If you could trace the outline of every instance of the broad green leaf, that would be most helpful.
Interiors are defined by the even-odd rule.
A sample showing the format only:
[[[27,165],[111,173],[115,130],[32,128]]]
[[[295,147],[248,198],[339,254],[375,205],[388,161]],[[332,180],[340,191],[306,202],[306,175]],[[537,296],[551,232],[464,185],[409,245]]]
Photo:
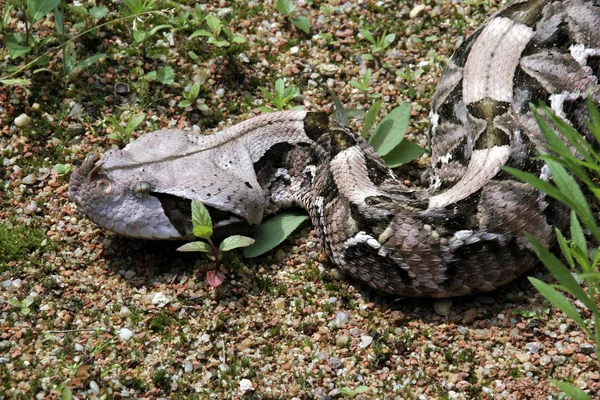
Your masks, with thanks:
[[[199,241],[198,241],[187,243],[177,248],[177,251],[188,252],[203,252],[208,253],[212,251],[211,247],[208,243]]]
[[[232,42],[235,43],[239,44],[247,42],[245,41],[247,40],[243,37],[239,36],[235,36],[232,38]]]
[[[212,37],[213,35],[212,33],[207,31],[203,29],[199,29],[201,30],[197,30],[190,35],[189,38],[190,39],[200,36],[207,37]]]
[[[212,222],[210,214],[208,210],[201,201],[193,199],[191,205],[192,219],[192,223],[194,227],[198,226],[203,227],[208,227],[212,229]]]
[[[170,25],[168,24],[162,24],[156,26],[148,32],[152,35],[153,35],[159,31],[160,30],[166,29],[170,29],[174,28]]]
[[[392,34],[386,34],[383,40],[383,46],[382,46],[384,49],[391,45],[394,41],[395,41],[396,35],[392,33]]]
[[[212,236],[213,232],[213,231],[212,227],[206,226],[194,226],[193,229],[193,234],[197,237],[203,239],[208,239]]]
[[[170,84],[174,83],[174,81],[175,73],[173,68],[169,66],[165,66],[167,67],[162,67],[158,69],[156,76],[156,79],[160,82],[164,84]]]
[[[571,273],[558,258],[547,250],[545,246],[540,243],[537,239],[527,232],[526,237],[531,243],[537,256],[548,269],[559,283],[561,285],[572,295],[579,300],[594,313],[600,314],[598,307],[592,299],[585,292],[577,282]]]
[[[571,211],[570,220],[570,227],[571,237],[573,244],[579,248],[586,256],[588,252],[587,243],[582,229],[576,214],[574,211]]]
[[[140,115],[139,115],[129,119],[127,123],[127,127],[126,129],[130,132],[134,131],[143,121],[146,115],[142,114]]]
[[[100,19],[107,15],[109,11],[107,7],[103,6],[93,6],[89,11],[90,15],[96,19]]]
[[[200,82],[194,82],[190,88],[189,91],[189,96],[193,99],[197,98],[199,94],[200,86]]]
[[[30,52],[30,47],[24,46],[16,42],[9,39],[10,40],[6,43],[6,47],[8,51],[9,57],[12,59],[16,59]]]
[[[384,156],[401,143],[408,128],[411,111],[411,102],[406,102],[388,113],[377,127],[373,135],[369,138],[369,142],[380,155]]]
[[[369,388],[368,386],[358,386],[355,390],[354,392],[357,394],[361,394],[366,392],[370,389]]]
[[[20,301],[15,298],[12,298],[7,301],[10,305],[20,308],[24,306],[23,305]]]
[[[377,43],[376,42],[371,32],[365,29],[359,29],[359,33],[368,41],[373,44]]]
[[[382,105],[383,105],[383,101],[377,101],[367,112],[364,122],[363,128],[361,134],[362,137],[365,138],[367,137],[370,131],[373,126],[378,115]]]
[[[106,53],[99,53],[87,58],[76,65],[75,66],[71,73],[75,71],[80,71],[84,70],[84,69],[96,64],[101,60],[106,57]]]
[[[529,280],[536,289],[554,306],[563,312],[589,334],[592,334],[578,312],[569,300],[563,295],[551,286],[536,278],[528,277]]]
[[[0,83],[1,83],[4,85],[30,85],[31,83],[31,81],[24,79],[0,79]]]
[[[305,33],[310,33],[310,22],[308,18],[304,16],[298,16],[291,20],[294,25],[299,29]]]
[[[34,301],[34,297],[30,296],[28,296],[22,302],[25,307],[28,307],[32,305]]]
[[[351,109],[346,109],[346,113],[349,119],[364,119],[366,115],[366,112],[362,110],[354,108],[349,108]]]
[[[388,167],[394,168],[407,163],[419,157],[425,153],[425,149],[422,148],[410,140],[405,139],[387,154],[383,157]]]
[[[275,83],[275,97],[279,99],[281,99],[284,97],[285,89],[285,88],[283,80],[284,79],[278,78]]]
[[[233,249],[242,247],[246,247],[254,243],[256,241],[249,237],[238,235],[234,235],[229,237],[228,237],[222,241],[219,247],[221,251],[229,251]]]
[[[213,15],[208,15],[206,18],[207,25],[212,33],[217,37],[220,33],[223,25],[220,19],[217,17]]]
[[[295,6],[292,2],[291,0],[277,0],[276,7],[277,11],[283,14],[288,15],[295,11]]]
[[[72,389],[71,391],[70,387],[66,386],[63,390],[61,396],[61,400],[72,400]]]
[[[60,0],[27,0],[27,10],[29,17],[30,23],[35,23],[43,18],[50,13],[50,11],[59,5]]]
[[[555,231],[557,238],[558,243],[562,253],[570,267],[574,268],[575,264],[574,263],[573,258],[571,255],[571,251],[566,239],[565,238],[561,231],[557,229],[555,229]]]
[[[185,108],[191,105],[191,101],[186,99],[179,102],[178,106],[181,108]]]
[[[374,61],[375,59],[372,55],[367,53],[368,54],[362,54],[361,57],[362,59],[367,60]]]
[[[31,311],[30,309],[31,308],[25,307],[21,309],[21,313],[26,316],[27,315],[29,315]]]
[[[65,34],[65,30],[64,21],[62,14],[59,9],[56,6],[53,11],[54,15],[55,27],[56,32],[60,35],[64,35]]]
[[[133,38],[136,43],[142,43],[146,38],[150,36],[149,33],[143,30],[135,30],[137,31],[133,31]]]
[[[249,258],[256,257],[265,253],[274,248],[289,236],[293,231],[299,227],[301,223],[308,219],[308,215],[298,212],[286,212],[275,216],[262,223],[254,234],[255,243],[243,249],[244,256]]]
[[[349,121],[347,113],[345,108],[339,99],[330,88],[328,90],[334,101],[335,109],[334,119],[342,126],[348,127]]]
[[[591,400],[590,396],[584,391],[566,382],[560,381],[553,379],[549,379],[551,383],[558,387],[562,391],[573,400]]]
[[[63,65],[64,75],[68,77],[73,71],[75,67],[76,59],[76,54],[74,42],[70,41],[65,46],[63,49]]]

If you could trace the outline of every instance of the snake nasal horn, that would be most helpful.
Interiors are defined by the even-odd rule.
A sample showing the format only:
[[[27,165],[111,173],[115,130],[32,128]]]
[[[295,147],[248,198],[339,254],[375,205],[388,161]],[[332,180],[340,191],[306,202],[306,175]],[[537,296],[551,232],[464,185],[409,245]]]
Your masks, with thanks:
[[[94,162],[96,155],[93,151],[92,153],[91,153],[87,156],[79,168],[79,174],[82,175],[90,175],[90,174],[94,168]]]

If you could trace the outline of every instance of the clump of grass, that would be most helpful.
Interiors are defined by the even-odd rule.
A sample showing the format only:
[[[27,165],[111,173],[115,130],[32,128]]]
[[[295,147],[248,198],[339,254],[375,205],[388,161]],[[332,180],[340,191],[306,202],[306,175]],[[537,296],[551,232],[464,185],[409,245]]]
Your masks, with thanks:
[[[43,247],[43,242],[47,238],[43,229],[32,228],[19,225],[13,226],[6,224],[0,224],[0,271],[2,273],[10,261],[22,260],[27,258],[33,252]]]

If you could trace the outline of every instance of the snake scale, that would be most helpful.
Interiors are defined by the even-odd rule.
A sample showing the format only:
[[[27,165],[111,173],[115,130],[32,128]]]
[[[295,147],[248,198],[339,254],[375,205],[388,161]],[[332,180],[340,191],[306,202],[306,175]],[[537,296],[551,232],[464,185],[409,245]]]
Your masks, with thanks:
[[[318,112],[284,111],[257,116],[213,135],[202,135],[182,130],[161,130],[149,133],[119,150],[109,150],[97,162],[93,153],[71,175],[69,196],[96,224],[125,236],[152,239],[191,239],[190,199],[201,200],[211,212],[217,238],[236,233],[250,233],[266,216],[288,207],[302,207],[308,211],[328,257],[339,269],[381,291],[407,296],[447,297],[492,290],[514,279],[535,264],[535,256],[523,234],[529,231],[548,247],[554,242],[553,228],[565,223],[565,211],[536,190],[504,173],[500,166],[507,165],[531,171],[548,180],[550,175],[541,161],[532,159],[545,144],[528,105],[544,102],[573,126],[585,130],[587,94],[598,104],[600,97],[600,10],[598,1],[570,0],[561,1],[533,0],[512,2],[492,16],[457,48],[444,71],[431,102],[429,139],[432,165],[428,189],[407,188],[359,135]]]

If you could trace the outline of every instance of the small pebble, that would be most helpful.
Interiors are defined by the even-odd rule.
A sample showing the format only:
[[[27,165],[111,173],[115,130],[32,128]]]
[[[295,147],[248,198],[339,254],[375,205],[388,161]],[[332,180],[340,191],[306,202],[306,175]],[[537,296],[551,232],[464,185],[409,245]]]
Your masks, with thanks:
[[[329,366],[332,370],[336,370],[342,367],[343,364],[342,363],[340,359],[335,357],[332,357],[327,361]]]
[[[416,6],[410,11],[409,16],[412,20],[413,19],[420,17],[424,14],[426,10],[426,6],[424,4],[420,4]]]
[[[121,328],[119,331],[119,335],[121,339],[125,340],[129,340],[133,336],[133,332],[129,329],[125,328]]]
[[[338,280],[344,280],[346,276],[345,277],[345,273],[337,268],[332,268],[330,272],[333,279]]]
[[[336,345],[339,347],[347,347],[350,340],[350,339],[348,335],[341,335],[336,338]]]
[[[100,389],[98,385],[95,381],[91,381],[90,384],[90,389],[95,395],[99,395],[100,391]]]
[[[28,115],[23,113],[14,119],[14,125],[20,128],[23,127],[25,127],[29,125],[31,121],[31,119]]]
[[[595,352],[595,348],[593,345],[586,343],[584,343],[580,345],[580,352],[584,354],[589,355]]]
[[[193,371],[193,365],[190,361],[186,361],[184,365],[184,371],[185,373],[189,373]]]
[[[36,175],[34,174],[30,174],[25,177],[21,181],[23,184],[30,185],[34,184],[37,180]]]
[[[448,299],[444,299],[442,300],[436,300],[433,305],[434,310],[438,315],[446,317],[450,315],[451,310],[452,306],[452,300]]]
[[[168,296],[164,295],[162,292],[158,292],[153,295],[151,300],[152,304],[157,306],[157,307],[161,308],[167,305],[171,300]]]
[[[526,344],[525,347],[529,353],[533,354],[537,354],[542,346],[541,343],[537,342],[530,342]]]
[[[343,327],[348,321],[349,319],[346,313],[340,311],[340,312],[337,313],[335,319],[335,325],[339,327]]]
[[[373,341],[373,337],[365,335],[366,336],[361,336],[361,340],[359,344],[358,343],[358,347],[362,348],[366,348],[371,345],[371,344]]]
[[[118,314],[121,318],[125,318],[131,316],[132,314],[132,313],[128,307],[124,306],[122,306]]]
[[[472,309],[467,310],[464,315],[462,321],[463,324],[470,324],[475,321],[475,320],[477,317],[477,310],[474,308],[470,308]]]
[[[252,382],[248,379],[242,379],[239,384],[240,391],[243,393],[250,392],[248,391],[253,391],[254,389]]]

